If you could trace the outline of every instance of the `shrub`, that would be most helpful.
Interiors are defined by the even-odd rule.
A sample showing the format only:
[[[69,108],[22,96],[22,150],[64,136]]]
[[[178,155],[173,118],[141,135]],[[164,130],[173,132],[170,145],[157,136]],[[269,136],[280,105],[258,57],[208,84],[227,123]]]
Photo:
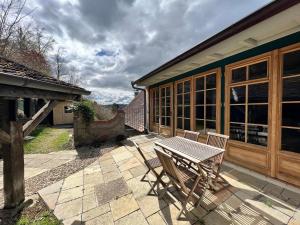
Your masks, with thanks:
[[[87,100],[83,100],[83,101],[78,102],[74,104],[74,111],[80,113],[84,121],[88,124],[94,120],[95,112],[92,106],[92,102],[91,102]]]

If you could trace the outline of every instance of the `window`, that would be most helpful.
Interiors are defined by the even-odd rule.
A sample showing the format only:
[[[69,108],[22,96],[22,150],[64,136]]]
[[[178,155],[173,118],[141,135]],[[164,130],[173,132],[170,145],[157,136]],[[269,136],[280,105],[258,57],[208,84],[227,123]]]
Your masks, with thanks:
[[[201,134],[205,134],[209,131],[216,132],[216,125],[217,105],[216,101],[217,93],[217,72],[212,72],[214,73],[209,73],[195,78],[195,89],[194,93],[195,101],[194,99],[195,105],[195,130],[200,132]]]
[[[300,49],[294,51],[283,54],[282,59],[282,64],[281,79],[282,83],[281,112],[282,121],[281,122],[281,149],[284,150],[293,152],[300,153],[300,137],[299,139],[300,131],[300,82]]]
[[[64,113],[72,113],[73,111],[73,107],[71,106],[64,106]]]
[[[268,116],[269,106],[268,108],[269,99],[268,60],[264,60],[259,62],[232,69],[230,70],[231,76],[231,81],[229,85],[230,95],[229,107],[228,112],[230,113],[229,118],[229,134],[231,139],[239,141],[263,146],[267,146],[268,140]]]
[[[152,88],[151,95],[151,100],[152,108],[151,117],[152,115],[151,121],[156,124],[160,123],[159,122],[159,88],[154,88],[153,90]]]
[[[170,86],[165,86],[167,87],[161,87],[160,91],[161,107],[161,125],[164,126],[170,127],[171,125],[171,90]]]
[[[175,88],[176,94],[176,128],[179,129],[190,130],[191,128],[190,124],[191,112],[190,108],[191,104],[191,99],[190,101],[191,95],[191,80],[186,80],[177,83]]]

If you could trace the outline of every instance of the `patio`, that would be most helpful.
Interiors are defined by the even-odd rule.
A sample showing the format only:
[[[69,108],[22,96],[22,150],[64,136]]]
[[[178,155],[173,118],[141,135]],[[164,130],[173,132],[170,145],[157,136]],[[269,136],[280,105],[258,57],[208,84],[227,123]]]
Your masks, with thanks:
[[[150,188],[149,183],[140,181],[146,170],[141,157],[131,141],[136,141],[149,159],[155,156],[153,143],[160,138],[153,135],[140,135],[129,138],[123,142],[123,145],[101,156],[96,162],[74,174],[39,191],[39,194],[58,219],[62,219],[64,224],[150,224],[209,224],[213,225],[236,224],[286,224],[293,225],[300,224],[300,190],[249,171],[227,163],[223,164],[221,175],[230,183],[230,186],[216,193],[206,192],[204,198],[198,208],[189,207],[189,217],[182,216],[180,220],[175,219],[181,207],[179,201],[167,195],[160,199],[154,195],[147,195]],[[173,190],[174,196],[179,196],[177,192]]]

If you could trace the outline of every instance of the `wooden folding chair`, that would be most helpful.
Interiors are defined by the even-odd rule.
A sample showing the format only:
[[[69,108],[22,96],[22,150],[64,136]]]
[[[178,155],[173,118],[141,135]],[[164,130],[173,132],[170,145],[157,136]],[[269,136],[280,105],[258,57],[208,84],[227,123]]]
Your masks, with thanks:
[[[167,189],[170,184],[173,184],[176,189],[180,191],[184,194],[184,199],[182,203],[182,208],[178,214],[177,219],[178,219],[184,210],[188,216],[187,209],[187,205],[190,200],[194,197],[198,198],[198,201],[194,204],[197,206],[201,200],[203,196],[208,185],[208,181],[206,177],[202,176],[191,171],[187,168],[182,166],[177,166],[170,155],[157,148],[154,148],[159,159],[162,165],[163,169],[161,176],[165,174],[170,180],[170,182],[166,184],[166,187],[164,187],[164,195],[168,191]]]
[[[201,164],[202,168],[206,170],[207,171],[209,170],[212,174],[213,175],[212,179],[214,184],[217,182],[220,177],[220,171],[221,167],[224,157],[224,153],[223,153],[209,160],[208,162],[204,163]],[[206,144],[226,150],[228,139],[229,141],[229,136],[226,135],[209,132],[208,131],[207,136]],[[225,180],[221,177],[223,181]]]
[[[144,162],[148,169],[144,176],[141,179],[141,181],[145,181],[146,176],[150,185],[151,186],[152,186],[151,181],[148,175],[150,171],[155,175],[158,180],[159,175],[158,174],[155,170],[157,168],[161,166],[161,164],[159,158],[157,157],[150,159],[146,159],[146,158],[142,151],[137,143],[133,141],[134,144],[142,158],[143,158]]]
[[[184,138],[186,138],[190,140],[197,141],[198,141],[198,140],[200,133],[198,132],[191,131],[185,130],[184,133]]]

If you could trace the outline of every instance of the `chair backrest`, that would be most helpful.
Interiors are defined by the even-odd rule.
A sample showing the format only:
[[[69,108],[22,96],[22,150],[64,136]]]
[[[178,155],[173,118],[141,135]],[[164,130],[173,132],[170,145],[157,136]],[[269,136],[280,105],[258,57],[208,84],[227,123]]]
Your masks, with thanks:
[[[160,161],[164,171],[170,179],[178,185],[185,191],[187,191],[187,189],[184,183],[181,178],[179,170],[176,166],[171,156],[170,155],[155,147],[154,149]]]
[[[145,163],[147,160],[145,156],[137,143],[133,141],[133,142],[139,153],[142,157]]]
[[[185,130],[184,133],[184,138],[186,138],[190,140],[197,141],[198,141],[198,140],[200,133],[198,132],[191,131]]]
[[[214,133],[210,132],[209,133],[208,131],[207,136],[206,144],[216,147],[226,150],[227,143],[229,138],[229,136],[221,134]]]

